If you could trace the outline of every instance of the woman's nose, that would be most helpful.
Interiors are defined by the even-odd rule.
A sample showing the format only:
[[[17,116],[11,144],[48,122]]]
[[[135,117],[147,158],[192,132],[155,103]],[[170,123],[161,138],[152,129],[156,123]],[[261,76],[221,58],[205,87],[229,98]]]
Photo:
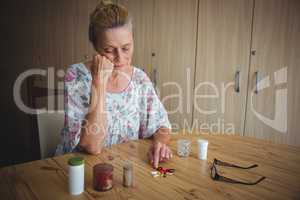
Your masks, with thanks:
[[[115,62],[115,63],[120,64],[125,64],[123,63],[126,59],[126,55],[119,50],[116,51],[115,60],[114,58]]]

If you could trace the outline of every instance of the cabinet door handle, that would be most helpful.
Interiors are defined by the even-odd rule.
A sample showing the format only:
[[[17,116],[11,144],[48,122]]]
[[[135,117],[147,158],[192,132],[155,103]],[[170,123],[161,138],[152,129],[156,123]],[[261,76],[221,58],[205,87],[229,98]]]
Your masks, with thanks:
[[[235,87],[234,85],[235,92],[239,93],[240,91],[240,72],[238,69],[235,74]]]
[[[255,91],[254,89],[255,94],[258,94],[258,86],[259,82],[258,84],[259,80],[259,76],[258,78],[259,75],[257,70],[255,73]]]
[[[153,81],[154,89],[156,87],[157,83],[157,69],[154,68],[153,71]]]

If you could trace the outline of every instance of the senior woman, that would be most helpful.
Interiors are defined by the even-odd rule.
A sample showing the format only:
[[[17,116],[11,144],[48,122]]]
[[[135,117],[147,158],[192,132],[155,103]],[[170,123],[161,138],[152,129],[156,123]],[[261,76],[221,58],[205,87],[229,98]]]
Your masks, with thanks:
[[[94,155],[101,153],[102,148],[136,139],[152,138],[152,144],[148,153],[149,160],[155,169],[160,162],[172,158],[172,153],[170,149],[167,145],[170,139],[171,128],[166,111],[159,99],[148,76],[141,70],[131,65],[134,46],[132,28],[132,22],[127,10],[123,7],[119,5],[102,1],[95,9],[90,16],[89,39],[98,54],[94,56],[92,61],[71,65],[68,69],[65,76],[65,122],[64,127],[61,133],[61,143],[57,146],[56,155],[81,150]]]

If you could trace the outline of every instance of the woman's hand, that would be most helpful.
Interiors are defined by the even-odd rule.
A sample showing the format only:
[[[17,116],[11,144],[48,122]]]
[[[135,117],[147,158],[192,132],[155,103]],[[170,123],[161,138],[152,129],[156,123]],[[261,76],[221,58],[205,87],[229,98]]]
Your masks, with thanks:
[[[111,62],[105,57],[98,54],[93,57],[93,59],[91,67],[91,71],[93,83],[93,85],[97,88],[102,84],[106,84],[108,78],[111,74],[114,66],[112,62]]]
[[[148,152],[148,156],[150,163],[154,166],[152,167],[157,168],[159,163],[162,162],[164,162],[172,158],[173,156],[171,149],[167,146],[168,141],[169,143],[170,138],[169,129],[160,128],[158,132],[154,135],[152,144],[151,145]]]
[[[159,163],[162,162],[164,162],[168,160],[173,157],[173,155],[171,149],[165,144],[158,141],[153,141],[152,145],[151,145],[149,150],[148,153],[148,157],[152,166],[155,168],[157,168]]]
[[[91,98],[90,102],[91,102],[89,110],[89,113],[94,112],[96,108],[97,110],[97,105],[99,104],[99,100],[101,100],[100,96],[104,94],[106,90],[106,85],[107,81],[113,70],[113,63],[112,63],[105,57],[99,54],[94,56],[90,67],[92,78]]]

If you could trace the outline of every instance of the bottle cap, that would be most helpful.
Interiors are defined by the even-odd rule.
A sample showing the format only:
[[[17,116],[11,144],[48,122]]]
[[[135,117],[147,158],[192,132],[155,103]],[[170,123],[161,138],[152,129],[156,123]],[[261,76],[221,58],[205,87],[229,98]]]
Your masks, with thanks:
[[[80,157],[73,157],[68,160],[68,164],[72,166],[78,166],[84,164],[84,158]]]

